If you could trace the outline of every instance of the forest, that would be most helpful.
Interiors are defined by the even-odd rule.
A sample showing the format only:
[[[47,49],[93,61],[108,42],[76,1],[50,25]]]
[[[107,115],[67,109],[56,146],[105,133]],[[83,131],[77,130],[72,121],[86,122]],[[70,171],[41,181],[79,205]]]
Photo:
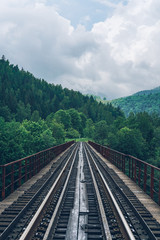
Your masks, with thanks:
[[[31,73],[27,72],[12,64],[3,56],[0,60],[0,156],[1,164],[16,160],[42,150],[61,143],[68,139],[83,137],[85,136],[85,126],[91,122],[95,123],[103,119],[108,124],[112,123],[118,116],[123,116],[123,114],[119,108],[114,107],[110,104],[105,105],[94,100],[92,96],[88,97],[83,95],[79,92],[64,88],[64,90],[61,85],[48,84],[45,80],[35,78]]]
[[[78,92],[64,88],[60,85],[56,85],[48,83],[44,80],[35,78],[32,74],[21,69],[17,66],[11,65],[4,55],[0,61],[0,165],[13,161],[72,139],[78,139],[82,138],[89,139],[117,150],[134,156],[160,167],[159,159],[160,157],[160,119],[159,115],[155,113],[149,114],[144,111],[136,113],[131,112],[127,117],[118,107],[112,106],[111,103],[105,104],[98,102],[91,96],[85,96]]]
[[[111,101],[111,102],[115,107],[119,107],[122,109],[126,116],[129,116],[129,113],[132,112],[136,113],[145,111],[149,113],[149,114],[156,113],[159,115],[160,115],[160,87],[158,87],[151,90],[147,90],[139,92],[130,96],[117,99]]]

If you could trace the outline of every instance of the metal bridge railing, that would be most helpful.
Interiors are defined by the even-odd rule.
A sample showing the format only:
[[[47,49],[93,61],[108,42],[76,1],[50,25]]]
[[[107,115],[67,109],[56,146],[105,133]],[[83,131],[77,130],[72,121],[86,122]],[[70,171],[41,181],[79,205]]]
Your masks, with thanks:
[[[45,150],[32,155],[13,162],[8,163],[4,165],[0,165],[0,200],[2,200],[25,182],[33,176],[35,175],[52,160],[58,155],[61,153],[74,143],[74,141],[71,141],[64,144],[59,145]]]
[[[88,143],[94,148],[102,155],[113,164],[122,171],[129,177],[138,185],[156,202],[160,205],[160,168],[158,168],[148,163],[130,155],[124,154],[115,150],[109,148],[90,141]]]

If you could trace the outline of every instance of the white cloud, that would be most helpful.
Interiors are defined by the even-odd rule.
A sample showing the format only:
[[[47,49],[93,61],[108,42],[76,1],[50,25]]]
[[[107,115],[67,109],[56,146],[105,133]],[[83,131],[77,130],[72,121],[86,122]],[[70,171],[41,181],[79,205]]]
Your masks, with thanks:
[[[117,5],[118,4],[111,2],[113,1],[105,0],[92,0],[98,2],[104,5],[115,8]]]
[[[118,87],[121,95],[131,93],[137,91],[141,89],[150,88],[160,85],[160,81],[159,76],[160,72],[159,65],[160,64],[159,57],[160,47],[159,43],[160,31],[160,20],[158,14],[156,14],[158,8],[160,11],[160,2],[156,0],[139,1],[135,0],[129,2],[128,5],[118,7],[112,17],[104,22],[98,23],[94,25],[93,31],[97,37],[100,44],[102,43],[101,38],[108,46],[110,50],[110,56],[114,62],[114,68],[107,69],[107,71],[110,71],[112,81],[118,81],[114,78],[117,77],[119,83]],[[121,88],[121,84],[125,83],[129,87],[125,89]],[[114,70],[118,71],[116,75]]]
[[[70,20],[63,17],[57,12],[58,6],[46,0],[1,0],[0,5],[0,54],[5,56],[9,59],[11,63],[17,64],[21,67],[50,82],[61,84],[66,87],[88,93],[98,94],[112,98],[118,97],[131,94],[139,90],[152,88],[160,85],[160,62],[159,58],[160,52],[160,20],[159,16],[160,4],[159,0],[130,0],[127,5],[121,4],[116,4],[114,12],[111,17],[102,22],[97,22],[93,27],[91,31],[87,30],[82,24],[82,19],[90,21],[90,14],[86,15],[86,19],[82,16],[77,27],[72,26]],[[102,1],[106,3],[111,1]]]

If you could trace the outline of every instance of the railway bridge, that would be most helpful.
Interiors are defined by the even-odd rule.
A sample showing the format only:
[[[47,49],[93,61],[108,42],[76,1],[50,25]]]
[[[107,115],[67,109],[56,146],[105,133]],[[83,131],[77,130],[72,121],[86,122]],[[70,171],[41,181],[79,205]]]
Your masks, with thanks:
[[[145,240],[160,239],[160,169],[153,166],[132,156],[124,154],[92,142],[84,143],[85,142],[76,143],[73,141],[46,150],[20,160],[1,166],[0,167],[1,182],[0,223],[0,240],[56,240],[60,239],[73,240],[101,239],[130,240]]]

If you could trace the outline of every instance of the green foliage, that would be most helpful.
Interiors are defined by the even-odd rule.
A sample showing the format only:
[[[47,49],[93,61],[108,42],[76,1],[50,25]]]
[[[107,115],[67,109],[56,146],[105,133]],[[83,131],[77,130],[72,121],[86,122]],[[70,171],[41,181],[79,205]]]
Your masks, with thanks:
[[[150,91],[145,91],[127,98],[122,98],[111,102],[117,106],[115,107],[104,99],[91,96],[84,96],[80,93],[72,90],[64,89],[59,85],[49,84],[43,80],[37,79],[30,73],[23,70],[19,70],[18,66],[10,65],[8,60],[3,57],[0,61],[0,154],[1,164],[19,159],[26,156],[61,143],[65,142],[65,138],[72,139],[91,139],[101,144],[104,144],[119,151],[132,155],[154,164],[160,167],[159,161],[160,157],[160,123],[159,110],[160,88]],[[121,106],[124,106],[125,115],[120,109]],[[144,111],[146,108],[149,114]],[[157,111],[159,113],[152,113]]]
[[[117,136],[117,133],[116,133],[109,131],[107,140],[106,145],[111,148],[114,149],[118,150],[119,140]]]
[[[104,140],[107,138],[108,132],[108,127],[106,121],[102,120],[100,121],[95,124],[94,139],[100,143],[100,144],[104,144]]]
[[[120,129],[117,134],[118,139],[117,150],[127,154],[129,154],[136,157],[143,158],[144,158],[145,141],[143,137],[142,138],[142,133],[137,129],[130,129],[127,127],[123,127],[125,128]]]
[[[22,122],[24,119],[28,119],[28,121],[31,117],[31,108],[30,104],[27,104],[26,107],[22,101],[19,101],[17,105],[17,108],[16,119],[18,122]]]
[[[135,94],[131,96],[126,97],[113,100],[110,102],[116,107],[120,107],[124,112],[126,116],[129,116],[129,113],[132,112],[136,113],[141,112],[147,112],[150,114],[151,114],[155,113],[160,114],[160,87],[159,87],[152,90],[142,91]]]
[[[151,123],[152,119],[146,112],[142,112],[144,113],[139,113],[136,115],[136,119],[137,127],[141,132],[144,139],[146,139],[147,142],[150,142],[152,140],[153,136],[153,131],[154,133],[152,122]]]
[[[157,166],[160,166],[159,162],[160,156],[160,117],[157,115],[149,115],[147,112],[137,113],[138,114],[130,113],[128,118],[123,117],[119,117],[115,120],[114,120],[112,124],[108,125],[102,124],[101,121],[95,124],[95,128],[93,140],[101,144],[104,144],[114,149],[124,153],[129,154],[151,163]]]
[[[0,116],[2,117],[7,121],[11,121],[12,117],[13,117],[11,113],[9,108],[7,107],[9,106],[0,106]]]
[[[13,161],[40,151],[53,146],[57,143],[55,139],[52,135],[52,130],[48,129],[47,125],[44,120],[40,120],[39,122],[34,122],[26,120],[21,123],[13,121],[9,122],[5,122],[3,118],[0,118],[0,156],[1,162],[0,164],[2,164]]]
[[[23,143],[22,144],[23,138],[22,139],[23,132],[24,131],[20,128],[21,124],[17,122],[14,121],[10,122],[5,122],[4,119],[0,118],[0,157],[1,161],[0,164],[4,164],[4,163],[19,159],[20,158],[24,156]]]
[[[52,134],[55,139],[56,139],[56,143],[59,144],[60,144],[64,143],[65,139],[65,132],[63,124],[58,123],[55,121],[54,120],[52,127]]]
[[[81,128],[81,119],[80,115],[78,111],[72,108],[73,109],[70,109],[67,111],[70,116],[71,122],[71,124],[72,128],[76,129],[78,132]]]
[[[37,122],[30,121],[26,120],[25,119],[22,123],[22,129],[23,127],[25,131],[25,135],[24,140],[25,138],[24,147],[26,155],[29,155],[42,150],[49,147],[53,146],[56,142],[53,136],[52,137],[52,132],[48,127],[44,120],[40,120]]]
[[[113,125],[114,128],[118,130],[126,126],[126,119],[123,117],[119,116],[119,118],[118,116],[116,120],[114,120]]]
[[[31,121],[38,121],[39,117],[44,119],[52,113],[55,113],[61,109],[66,110],[73,108],[82,113],[88,118],[90,118],[95,122],[101,120],[105,120],[109,118],[114,119],[118,116],[122,116],[122,112],[118,110],[114,107],[110,105],[100,104],[90,96],[84,96],[79,92],[67,89],[63,89],[61,85],[50,84],[45,81],[40,79],[36,79],[32,74],[23,70],[19,70],[18,66],[11,65],[7,59],[6,61],[4,57],[0,61],[0,109],[4,110],[0,112],[0,116],[4,117],[8,121],[16,117],[16,120],[21,122],[26,119],[30,120],[31,115],[32,117]],[[72,127],[76,129],[82,133],[82,129],[77,125]],[[66,122],[62,124],[64,124],[65,128],[70,128],[69,124],[65,126]],[[72,121],[72,125],[74,125],[73,120]]]
[[[67,130],[69,131],[66,132],[66,137],[70,139],[75,139],[80,137],[80,135],[78,131],[75,129],[71,128]]]
[[[0,60],[0,116],[4,118],[1,119],[0,140],[0,155],[1,163],[9,162],[34,153],[63,142],[65,141],[65,134],[69,137],[76,138],[83,137],[85,132],[86,137],[90,137],[94,135],[94,125],[97,121],[104,120],[111,124],[118,116],[123,116],[123,113],[109,104],[105,105],[96,101],[92,96],[84,96],[79,92],[67,89],[63,89],[61,85],[50,84],[43,80],[37,79],[30,73],[19,69],[18,66],[11,65],[8,60],[7,61],[4,56]],[[89,117],[93,123],[90,125],[86,122]]]
[[[69,113],[65,110],[59,109],[61,110],[59,110],[54,114],[54,118],[56,121],[57,122],[63,124],[64,128],[67,129],[71,127],[71,117]]]
[[[84,129],[84,136],[92,139],[94,135],[95,127],[93,122],[92,119],[87,119],[86,123],[86,127]]]
[[[40,119],[39,111],[35,110],[34,110],[31,116],[30,120],[33,121],[38,122]]]
[[[86,115],[84,113],[80,112],[79,114],[81,119],[81,124],[83,127],[84,128],[85,128],[87,119]]]

